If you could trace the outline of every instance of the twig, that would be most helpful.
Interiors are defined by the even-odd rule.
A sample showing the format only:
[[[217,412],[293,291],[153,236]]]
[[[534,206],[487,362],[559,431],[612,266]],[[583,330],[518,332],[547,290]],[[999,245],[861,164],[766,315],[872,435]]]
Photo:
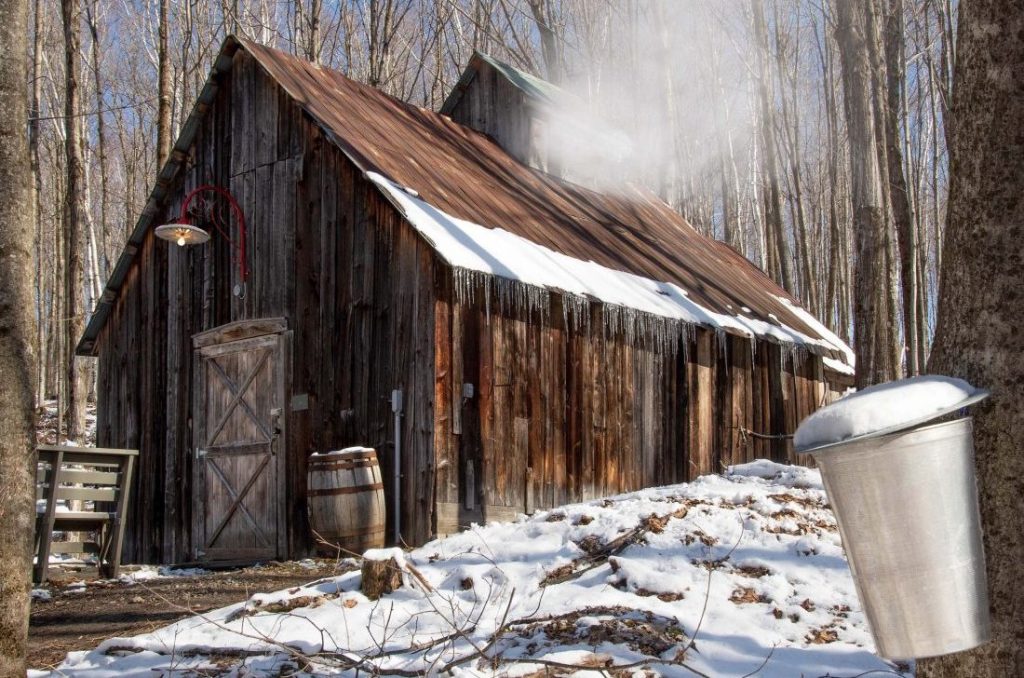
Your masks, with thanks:
[[[891,675],[903,678],[907,673],[895,671],[890,669],[872,669],[855,675],[845,677],[833,676],[829,674],[817,677],[820,678],[862,678],[865,676],[876,674]]]
[[[683,650],[683,654],[695,647],[695,643],[702,626],[706,613],[710,597],[711,579],[714,572],[714,568],[709,568],[705,595],[702,610],[696,626],[689,642]],[[718,562],[724,562],[728,560],[739,546],[745,533],[745,528],[741,521],[741,532],[736,542],[725,556],[721,558]]]
[[[793,434],[766,434],[760,433],[741,427],[733,427],[739,431],[742,437],[750,437],[768,440],[789,440],[793,438]]]
[[[432,593],[434,589],[420,571],[407,560],[405,566],[407,570],[423,587],[426,593]]]
[[[579,569],[574,569],[567,573],[553,577],[547,577],[540,583],[541,587],[560,584],[580,577],[584,574],[604,564],[611,556],[619,554],[626,548],[640,539],[649,529],[646,525],[641,524],[613,540],[606,545],[598,552],[576,560],[573,565],[584,563],[587,565]]]
[[[477,648],[467,636],[463,636],[465,640],[475,647],[476,651],[456,660],[451,661],[440,669],[439,673],[446,673],[455,667],[477,658],[488,658],[491,664],[499,657],[487,657],[486,652],[495,645],[507,629],[506,622],[514,597],[515,589],[513,589],[503,614],[502,621],[486,643],[482,648]]]
[[[28,121],[38,121],[61,120],[70,118],[87,117],[104,113],[111,112],[140,107],[144,105],[158,100],[158,96],[152,98],[143,100],[124,105],[106,108],[85,112],[77,113],[70,116],[66,115],[37,116],[29,117]]]
[[[770,659],[773,655],[777,645],[773,644],[772,648],[764,659],[759,666],[752,671],[745,674],[740,678],[750,678],[760,672],[767,664]]]
[[[595,671],[620,671],[652,665],[664,665],[681,667],[701,678],[711,678],[710,676],[679,660],[665,659],[654,657],[647,657],[641,660],[625,664],[617,664],[611,663],[598,667],[581,664],[575,664],[535,658],[520,658],[502,659],[502,663],[513,664],[536,664],[558,668],[572,669],[578,671],[590,670]]]

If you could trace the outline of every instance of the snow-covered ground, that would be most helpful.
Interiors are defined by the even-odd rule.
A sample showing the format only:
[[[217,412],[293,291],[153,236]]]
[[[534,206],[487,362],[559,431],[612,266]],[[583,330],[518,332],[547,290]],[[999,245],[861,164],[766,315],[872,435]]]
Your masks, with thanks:
[[[533,675],[542,670],[568,676],[580,668],[608,673],[628,665],[630,675],[801,676],[905,675],[905,669],[876,657],[817,471],[757,462],[687,484],[653,489],[539,513],[516,522],[484,526],[419,547],[404,558],[426,582],[407,574],[405,586],[375,602],[361,595],[358,571],[271,594],[254,595],[247,602],[190,618],[146,635],[108,640],[92,651],[72,653],[58,670],[60,675],[93,676],[154,675],[158,672],[216,670],[235,675],[275,675],[288,665],[321,674],[365,672],[404,676],[443,672],[458,676]]]

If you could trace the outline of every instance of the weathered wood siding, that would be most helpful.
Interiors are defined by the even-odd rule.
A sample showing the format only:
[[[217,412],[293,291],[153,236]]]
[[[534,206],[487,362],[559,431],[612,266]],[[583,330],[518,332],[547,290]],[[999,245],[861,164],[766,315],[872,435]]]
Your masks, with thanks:
[[[244,51],[238,51],[231,71],[220,76],[217,98],[203,120],[182,171],[173,179],[160,223],[177,214],[186,192],[205,182],[229,187],[241,206],[248,224],[247,254],[250,274],[244,298],[233,296],[239,268],[230,244],[217,233],[207,246],[180,249],[148,235],[99,339],[98,440],[100,445],[140,449],[139,468],[125,550],[126,562],[178,562],[192,558],[193,370],[192,335],[237,320],[282,317],[288,319],[286,395],[288,556],[310,551],[304,494],[306,457],[309,453],[358,444],[375,447],[380,454],[387,490],[391,497],[392,421],[389,397],[392,389],[403,389],[407,405],[403,420],[403,459],[404,535],[420,542],[430,535],[433,483],[426,478],[432,471],[433,302],[433,254],[320,130]]]
[[[798,422],[823,403],[826,396],[819,357],[794,360],[778,345],[760,341],[753,352],[750,341],[697,328],[675,351],[606,331],[601,306],[592,303],[589,327],[566,327],[557,296],[549,312],[499,312],[474,304],[452,302],[448,296],[437,301],[435,414],[437,469],[438,532],[447,533],[474,521],[508,518],[516,513],[648,487],[680,482],[759,458],[794,462],[791,442],[783,436],[793,433]]]
[[[361,172],[244,50],[237,51],[232,68],[219,76],[217,95],[203,119],[155,223],[175,217],[187,192],[205,182],[231,188],[248,221],[247,256],[251,273],[243,298],[231,293],[238,280],[236,257],[228,240],[217,234],[207,246],[181,249],[150,237],[144,241],[99,338],[99,444],[141,450],[125,552],[127,562],[182,562],[194,555],[191,527],[196,520],[193,482],[196,412],[194,335],[237,321],[284,317],[288,325],[283,334],[286,538],[282,556],[300,556],[312,550],[304,503],[307,454],[360,444],[378,450],[389,507],[394,497],[392,390],[403,391],[401,470],[402,536],[414,544],[457,525],[642,487],[681,481],[759,456],[781,460],[792,457],[784,435],[828,396],[817,357],[794,362],[779,347],[697,330],[675,350],[604,330],[607,309],[592,303],[587,321],[565,327],[560,297],[553,295],[547,314],[456,301],[452,272]]]
[[[487,63],[481,61],[474,76],[449,114],[454,121],[489,135],[508,153],[523,163],[544,171],[549,169],[543,117],[536,114],[530,97]]]

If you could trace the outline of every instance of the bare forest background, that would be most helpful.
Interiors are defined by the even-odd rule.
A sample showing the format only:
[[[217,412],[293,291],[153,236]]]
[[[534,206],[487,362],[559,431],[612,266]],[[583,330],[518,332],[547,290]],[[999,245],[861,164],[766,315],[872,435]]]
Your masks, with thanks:
[[[29,140],[34,186],[37,403],[56,397],[71,440],[84,434],[85,401],[92,395],[91,361],[71,358],[75,344],[197,94],[225,35],[234,33],[319,62],[418,106],[438,110],[476,49],[538,75],[576,95],[571,106],[551,119],[552,134],[564,133],[567,159],[590,144],[610,161],[587,169],[606,191],[633,180],[655,190],[702,232],[728,242],[772,276],[839,335],[857,344],[859,384],[922,371],[933,336],[948,184],[947,133],[957,20],[954,0],[471,0],[31,0]],[[575,105],[621,129],[623,136],[579,135]]]

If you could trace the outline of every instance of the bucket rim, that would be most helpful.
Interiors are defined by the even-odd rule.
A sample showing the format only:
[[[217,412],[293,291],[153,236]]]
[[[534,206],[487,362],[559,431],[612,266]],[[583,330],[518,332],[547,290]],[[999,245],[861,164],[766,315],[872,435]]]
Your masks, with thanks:
[[[822,444],[794,448],[795,453],[804,454],[815,454],[825,451],[837,451],[835,448],[872,439],[879,438],[916,429],[931,421],[956,412],[978,403],[991,395],[986,389],[977,389],[972,395],[954,404],[915,419],[875,431]]]

